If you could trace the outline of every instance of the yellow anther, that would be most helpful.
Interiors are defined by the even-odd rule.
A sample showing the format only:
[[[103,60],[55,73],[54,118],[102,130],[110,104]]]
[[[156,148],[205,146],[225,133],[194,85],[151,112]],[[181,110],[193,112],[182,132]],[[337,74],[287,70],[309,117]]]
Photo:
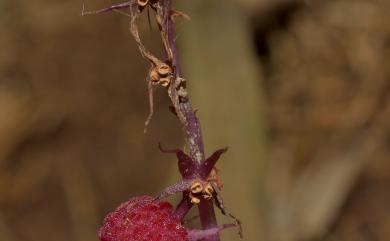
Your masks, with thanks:
[[[144,7],[148,4],[149,0],[137,0],[137,2],[138,6],[143,7]]]
[[[196,194],[201,193],[203,189],[203,185],[199,182],[197,181],[198,182],[194,182],[191,186],[191,188],[190,186],[191,193]]]
[[[161,86],[165,87],[169,86],[170,82],[171,82],[169,77],[163,77],[165,78],[160,78],[159,83]]]
[[[157,66],[157,71],[160,76],[164,77],[171,73],[172,73],[172,69],[171,68],[168,64],[162,63]]]

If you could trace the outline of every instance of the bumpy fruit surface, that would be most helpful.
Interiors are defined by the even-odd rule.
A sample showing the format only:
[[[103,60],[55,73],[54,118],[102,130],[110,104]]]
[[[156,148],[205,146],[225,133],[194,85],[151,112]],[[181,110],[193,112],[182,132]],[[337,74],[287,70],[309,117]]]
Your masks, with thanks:
[[[155,200],[151,197],[147,196],[142,196],[133,198],[126,202],[121,204],[115,211],[107,215],[104,221],[103,227],[100,228],[99,233],[99,237],[101,241],[188,241],[188,232],[181,224],[179,219],[174,214],[172,206],[169,203]]]

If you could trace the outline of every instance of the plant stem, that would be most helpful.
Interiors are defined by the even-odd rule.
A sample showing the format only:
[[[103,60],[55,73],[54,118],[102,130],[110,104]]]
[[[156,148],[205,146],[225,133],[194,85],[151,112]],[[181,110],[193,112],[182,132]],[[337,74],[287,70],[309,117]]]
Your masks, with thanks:
[[[198,165],[205,160],[203,138],[202,139],[201,126],[199,120],[196,116],[189,100],[188,97],[184,101],[180,101],[178,105],[174,105],[175,110],[184,128],[185,134],[186,132],[187,143],[189,147],[189,155],[194,162],[197,162]],[[172,51],[174,72],[174,78],[181,77],[182,72],[177,48],[175,40],[176,37],[175,24],[169,16],[166,22],[167,37],[169,48]],[[218,227],[212,200],[202,200],[198,207],[202,226],[203,229]],[[164,7],[168,8],[165,12],[169,13],[172,8],[171,4],[171,0],[164,0]],[[204,239],[206,241],[219,241],[219,235],[216,234]]]

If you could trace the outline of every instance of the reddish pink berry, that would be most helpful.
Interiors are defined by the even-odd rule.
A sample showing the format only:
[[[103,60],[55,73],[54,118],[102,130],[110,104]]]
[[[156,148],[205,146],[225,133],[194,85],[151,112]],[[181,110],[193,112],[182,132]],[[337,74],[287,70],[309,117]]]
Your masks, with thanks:
[[[167,202],[155,200],[151,197],[147,196],[142,196],[133,198],[126,202],[121,204],[115,211],[107,215],[104,221],[103,227],[100,228],[99,233],[99,237],[101,241],[188,241],[188,232],[181,224],[180,220],[174,213],[172,206]]]

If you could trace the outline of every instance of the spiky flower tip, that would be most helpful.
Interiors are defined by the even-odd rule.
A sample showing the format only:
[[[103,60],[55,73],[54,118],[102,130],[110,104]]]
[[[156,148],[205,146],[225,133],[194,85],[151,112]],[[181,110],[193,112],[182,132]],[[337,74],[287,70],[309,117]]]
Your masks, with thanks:
[[[142,196],[138,197],[135,197],[126,202],[121,204],[115,211],[107,215],[102,226],[99,231],[99,237],[101,241],[185,241],[189,240],[186,228],[182,226],[178,217],[174,214],[174,210],[170,203],[157,200],[149,196]]]

